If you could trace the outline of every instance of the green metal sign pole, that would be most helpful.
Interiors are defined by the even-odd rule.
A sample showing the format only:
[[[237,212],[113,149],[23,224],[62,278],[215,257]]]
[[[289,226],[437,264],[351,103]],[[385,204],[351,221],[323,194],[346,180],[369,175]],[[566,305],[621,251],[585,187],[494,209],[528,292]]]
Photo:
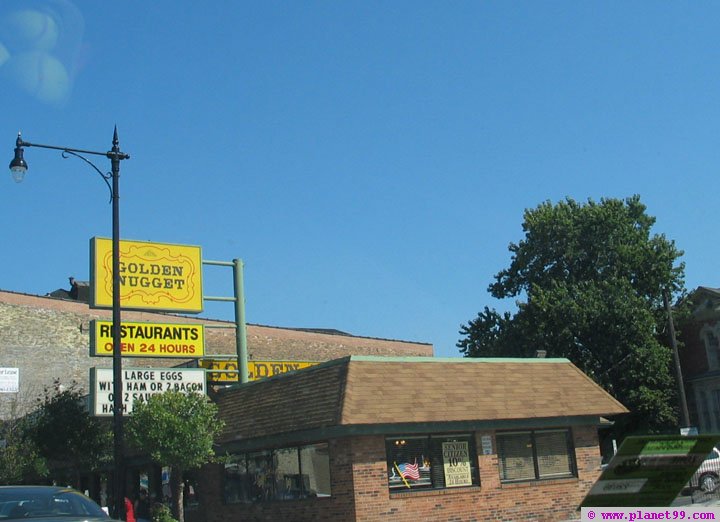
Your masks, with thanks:
[[[249,378],[246,328],[245,311],[244,287],[243,274],[243,260],[234,258],[233,262],[235,305],[236,339],[236,345],[238,361],[239,381],[242,383],[247,383]]]
[[[235,311],[236,348],[238,363],[239,383],[247,383],[249,379],[248,354],[247,345],[244,289],[243,276],[243,269],[244,265],[242,259],[235,259],[231,262],[204,260],[201,262],[206,265],[224,266],[233,268],[234,282],[234,297],[203,296],[205,301],[234,301]]]

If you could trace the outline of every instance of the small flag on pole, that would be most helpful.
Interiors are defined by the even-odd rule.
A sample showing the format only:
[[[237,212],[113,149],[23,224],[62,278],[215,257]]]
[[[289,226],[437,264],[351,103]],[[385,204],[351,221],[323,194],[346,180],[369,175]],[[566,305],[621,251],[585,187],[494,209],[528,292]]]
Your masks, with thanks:
[[[408,479],[413,480],[420,480],[420,474],[417,462],[414,464],[407,463],[399,464],[397,467],[401,476]]]

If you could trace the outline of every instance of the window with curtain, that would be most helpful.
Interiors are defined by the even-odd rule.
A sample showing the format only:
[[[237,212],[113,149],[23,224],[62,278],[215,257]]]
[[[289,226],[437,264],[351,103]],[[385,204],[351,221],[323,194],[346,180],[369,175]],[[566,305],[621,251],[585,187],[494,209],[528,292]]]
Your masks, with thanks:
[[[496,436],[501,481],[508,482],[557,478],[563,478],[577,476],[571,432],[567,429],[498,432]]]

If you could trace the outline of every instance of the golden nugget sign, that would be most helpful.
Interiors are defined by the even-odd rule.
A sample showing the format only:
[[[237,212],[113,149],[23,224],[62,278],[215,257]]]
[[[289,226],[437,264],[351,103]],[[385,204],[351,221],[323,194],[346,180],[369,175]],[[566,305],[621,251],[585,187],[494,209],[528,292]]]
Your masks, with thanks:
[[[132,241],[120,241],[120,260],[119,273],[121,294],[120,299],[122,308],[142,310],[158,310],[197,313],[203,310],[202,285],[202,263],[200,247],[159,243]],[[91,308],[112,308],[112,241],[104,238],[92,238],[91,243]]]
[[[204,353],[204,326],[197,324],[167,324],[124,322],[121,325],[121,352],[123,356],[138,357],[172,357],[191,358],[202,357]],[[91,322],[90,356],[113,356],[113,323],[109,321],[95,320]]]
[[[300,361],[248,361],[249,382],[305,368],[319,364],[318,362]],[[201,368],[208,369],[207,376],[208,383],[222,384],[239,383],[238,372],[238,365],[236,359],[229,360],[211,359],[206,358],[198,361]]]

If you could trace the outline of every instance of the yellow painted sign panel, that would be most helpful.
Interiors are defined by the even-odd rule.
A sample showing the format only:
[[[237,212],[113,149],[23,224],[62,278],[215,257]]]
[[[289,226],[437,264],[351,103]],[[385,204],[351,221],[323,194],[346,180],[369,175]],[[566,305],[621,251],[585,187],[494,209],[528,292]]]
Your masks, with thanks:
[[[199,313],[203,308],[202,279],[202,260],[200,247],[193,246],[133,241],[120,241],[120,265],[119,270],[121,307],[128,309]],[[91,243],[91,308],[112,308],[112,241],[104,238],[92,238]]]
[[[305,368],[319,364],[318,362],[300,361],[248,361],[248,377],[250,381],[258,380],[266,377],[270,377],[284,373]],[[211,359],[206,358],[198,361],[200,367],[211,370],[207,372],[207,377],[208,383],[221,384],[229,384],[239,382],[238,366],[236,359],[227,360]]]
[[[129,322],[123,321],[121,325],[121,350],[123,356],[134,357],[163,357],[198,358],[204,355],[205,338],[203,325],[195,324],[168,324]],[[113,326],[111,321],[104,321],[96,320],[91,322],[90,356],[113,356]]]

